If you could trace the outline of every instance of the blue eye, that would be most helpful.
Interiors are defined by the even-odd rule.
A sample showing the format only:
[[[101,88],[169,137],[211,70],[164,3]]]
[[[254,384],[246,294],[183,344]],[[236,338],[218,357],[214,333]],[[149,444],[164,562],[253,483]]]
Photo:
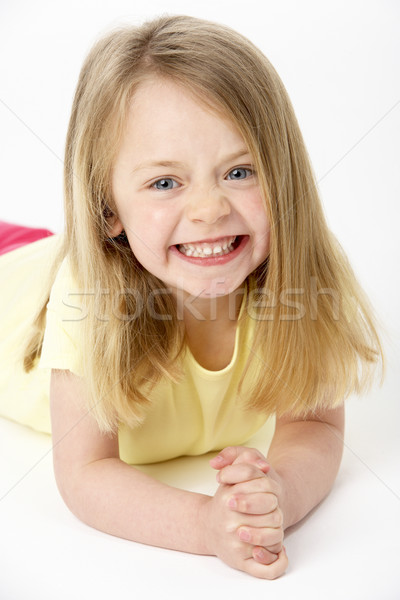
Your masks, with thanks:
[[[171,178],[162,178],[153,183],[151,187],[152,187],[158,190],[164,191],[168,191],[174,188],[178,185],[176,181]]]
[[[241,180],[245,179],[253,174],[253,171],[248,168],[240,167],[238,168],[232,169],[228,174],[227,179],[235,181],[236,180]]]

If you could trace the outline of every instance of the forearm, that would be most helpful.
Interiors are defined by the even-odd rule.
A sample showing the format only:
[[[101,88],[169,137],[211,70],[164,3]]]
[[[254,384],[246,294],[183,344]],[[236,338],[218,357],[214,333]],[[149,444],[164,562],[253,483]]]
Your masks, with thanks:
[[[340,464],[343,448],[343,432],[333,425],[316,421],[301,421],[284,424],[276,433],[271,444],[267,457],[282,486],[282,497],[280,503],[283,514],[285,529],[299,521],[323,499],[329,492],[335,480]]]
[[[86,465],[69,485],[60,490],[66,503],[74,514],[82,521],[95,528],[119,537],[151,545],[200,554],[207,554],[207,549],[203,541],[203,532],[200,526],[199,514],[205,503],[209,500],[209,496],[173,488],[150,477],[139,470],[124,463],[117,458],[107,458]]]

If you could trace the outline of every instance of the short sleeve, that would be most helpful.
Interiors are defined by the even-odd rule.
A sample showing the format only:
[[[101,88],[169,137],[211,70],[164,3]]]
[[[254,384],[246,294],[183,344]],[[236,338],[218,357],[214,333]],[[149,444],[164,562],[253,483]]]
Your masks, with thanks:
[[[49,301],[47,305],[46,324],[39,368],[45,368],[69,370],[78,376],[82,376],[82,324],[85,317],[81,304],[82,292],[77,286],[70,269],[68,258],[67,256],[61,264],[52,288]]]

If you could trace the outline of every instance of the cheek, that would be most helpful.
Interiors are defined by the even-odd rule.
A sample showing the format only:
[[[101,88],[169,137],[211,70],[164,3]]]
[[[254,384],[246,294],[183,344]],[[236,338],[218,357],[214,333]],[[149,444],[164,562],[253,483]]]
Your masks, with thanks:
[[[257,254],[260,259],[261,257],[261,262],[268,256],[270,247],[270,224],[263,201],[260,194],[259,194],[252,199],[250,216],[254,225],[254,231],[256,243]]]
[[[260,192],[254,194],[249,198],[249,202],[247,203],[248,217],[253,225],[254,231],[258,234],[265,234],[269,233],[270,227],[269,219]]]
[[[125,202],[125,206],[120,210],[120,215],[124,225],[130,230],[140,236],[141,234],[152,237],[153,242],[156,242],[163,233],[168,230],[168,225],[170,220],[170,216],[165,208],[151,207],[148,204],[131,200],[129,204]]]
[[[132,250],[141,263],[141,259],[148,261],[162,261],[167,248],[171,243],[171,235],[174,229],[174,224],[171,217],[167,210],[143,208],[132,207],[125,219],[127,236]]]
[[[265,229],[259,231],[255,238],[255,242],[253,248],[255,262],[257,263],[257,266],[265,260],[269,254],[270,250],[270,234],[269,229],[265,230]]]

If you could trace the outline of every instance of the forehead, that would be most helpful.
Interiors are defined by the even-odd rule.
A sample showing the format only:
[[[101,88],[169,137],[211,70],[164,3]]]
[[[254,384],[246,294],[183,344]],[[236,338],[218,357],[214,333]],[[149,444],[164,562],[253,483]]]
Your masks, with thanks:
[[[211,93],[206,93],[190,85],[167,76],[160,76],[154,75],[145,77],[141,83],[137,86],[132,95],[130,106],[134,109],[140,105],[143,109],[143,105],[151,106],[158,105],[160,106],[167,105],[176,107],[182,110],[182,104],[187,105],[191,104],[199,110],[205,110],[219,116],[220,118],[229,120],[227,113],[218,101],[212,97]]]
[[[238,128],[234,122],[212,99],[202,98],[181,84],[165,78],[154,78],[139,85],[130,101],[124,135],[125,142],[138,144],[142,147],[158,145],[169,147],[176,145],[195,147],[199,142],[203,143],[206,137],[210,144],[223,145],[246,145]]]

